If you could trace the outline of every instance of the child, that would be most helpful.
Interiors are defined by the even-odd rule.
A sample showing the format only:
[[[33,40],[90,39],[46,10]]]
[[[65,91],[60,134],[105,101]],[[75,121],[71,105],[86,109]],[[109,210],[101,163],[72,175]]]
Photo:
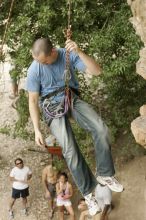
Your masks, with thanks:
[[[64,220],[64,214],[63,207],[65,207],[69,213],[71,217],[71,220],[75,220],[75,216],[71,201],[70,200],[71,196],[72,198],[73,192],[72,186],[68,181],[68,177],[66,173],[62,172],[62,174],[61,172],[58,179],[58,183],[56,185],[57,201],[57,205],[59,208],[59,212],[60,212],[59,214],[60,218],[58,219],[63,220]]]

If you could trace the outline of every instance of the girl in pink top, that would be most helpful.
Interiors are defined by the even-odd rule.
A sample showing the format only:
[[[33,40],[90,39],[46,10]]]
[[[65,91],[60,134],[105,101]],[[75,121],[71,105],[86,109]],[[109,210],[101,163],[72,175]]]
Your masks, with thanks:
[[[59,208],[59,220],[64,220],[64,216],[63,207],[65,207],[69,213],[71,218],[69,219],[74,220],[75,220],[75,216],[71,201],[70,200],[71,196],[72,198],[73,192],[72,186],[68,181],[68,177],[66,173],[62,172],[62,174],[61,172],[58,179],[58,183],[56,185],[57,201],[57,205]]]

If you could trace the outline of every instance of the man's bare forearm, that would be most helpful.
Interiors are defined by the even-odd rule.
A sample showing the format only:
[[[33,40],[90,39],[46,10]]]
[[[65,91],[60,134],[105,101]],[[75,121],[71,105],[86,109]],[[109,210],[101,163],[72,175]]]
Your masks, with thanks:
[[[86,66],[87,68],[90,73],[90,74],[95,75],[97,76],[101,74],[101,69],[99,64],[97,63],[96,62],[93,58],[87,55],[81,50],[79,48],[78,53],[78,54],[80,58]]]
[[[20,181],[14,178],[15,177],[10,177],[10,181],[15,182],[20,182]]]
[[[33,124],[35,132],[39,130],[40,130],[40,113],[38,105],[38,103],[34,102],[33,103],[30,99],[29,102],[29,108],[30,114]]]

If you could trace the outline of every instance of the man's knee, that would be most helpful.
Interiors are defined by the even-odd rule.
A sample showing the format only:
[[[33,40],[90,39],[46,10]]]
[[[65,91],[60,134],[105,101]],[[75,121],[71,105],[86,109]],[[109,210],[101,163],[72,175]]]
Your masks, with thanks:
[[[93,128],[95,135],[97,135],[98,138],[105,138],[109,140],[110,138],[108,127],[103,123],[99,125],[98,123],[96,124],[95,122],[94,129]]]

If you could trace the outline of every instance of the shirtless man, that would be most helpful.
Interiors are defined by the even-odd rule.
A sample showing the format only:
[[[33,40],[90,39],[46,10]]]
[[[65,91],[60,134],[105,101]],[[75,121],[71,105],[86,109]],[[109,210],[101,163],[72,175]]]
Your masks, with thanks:
[[[45,191],[45,198],[49,199],[48,200],[49,206],[49,217],[52,218],[54,213],[54,199],[56,195],[56,188],[57,176],[57,172],[56,168],[51,165],[46,166],[43,170],[42,175],[42,180]]]

